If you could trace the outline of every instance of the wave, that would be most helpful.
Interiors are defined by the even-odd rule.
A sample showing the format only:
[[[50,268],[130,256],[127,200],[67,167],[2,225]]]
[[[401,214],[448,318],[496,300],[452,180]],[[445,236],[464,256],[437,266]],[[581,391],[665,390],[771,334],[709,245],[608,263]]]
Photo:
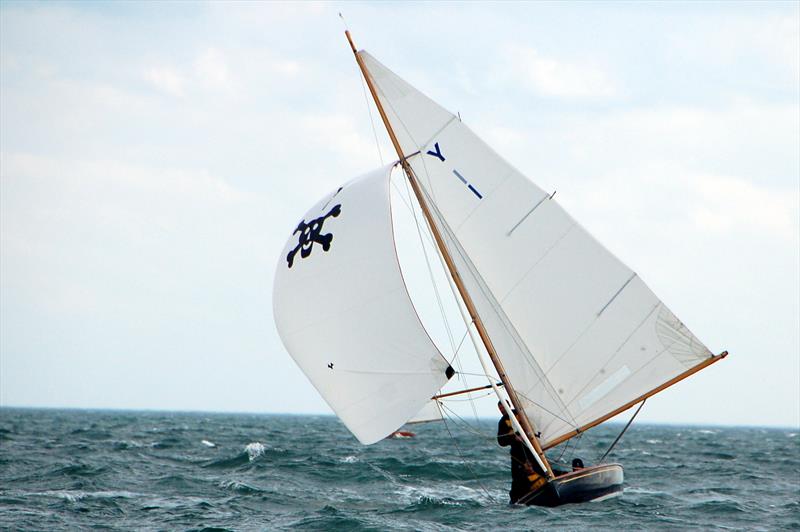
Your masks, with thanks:
[[[265,491],[261,489],[236,480],[227,480],[218,482],[219,487],[228,490],[235,492],[239,494],[249,494],[262,493]]]
[[[111,442],[112,448],[116,450],[123,450],[143,448],[143,444],[136,441],[130,440],[115,440]]]
[[[59,498],[71,502],[75,502],[87,499],[114,499],[118,498],[127,499],[135,498],[145,496],[141,493],[119,490],[97,491],[67,490],[50,490],[43,492],[26,493],[27,496],[38,496]]]
[[[715,498],[708,500],[690,503],[689,508],[694,512],[707,515],[710,514],[714,514],[730,516],[731,513],[745,513],[746,511],[740,503],[730,499]]]
[[[73,464],[56,469],[49,474],[52,476],[85,477],[96,477],[108,471],[108,467],[104,466],[96,467],[85,464]]]
[[[236,468],[258,461],[267,452],[268,448],[262,442],[252,442],[247,444],[241,452],[234,456],[215,460],[203,464],[203,468]]]
[[[185,442],[183,439],[175,437],[168,437],[151,443],[150,442],[150,447],[157,449],[167,449],[184,446]]]
[[[246,444],[245,451],[248,455],[249,461],[253,461],[264,454],[267,448],[263,443],[259,442],[254,442]]]

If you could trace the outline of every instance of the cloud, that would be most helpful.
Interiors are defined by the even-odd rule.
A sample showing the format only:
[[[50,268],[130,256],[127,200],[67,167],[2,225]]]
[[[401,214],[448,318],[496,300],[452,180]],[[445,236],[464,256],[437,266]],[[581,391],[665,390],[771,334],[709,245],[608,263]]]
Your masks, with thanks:
[[[184,89],[186,81],[183,75],[173,68],[165,67],[149,67],[143,74],[144,79],[150,83],[156,89],[171,96],[180,97],[184,96]]]
[[[597,66],[568,62],[544,55],[532,48],[510,44],[502,54],[506,59],[505,65],[506,75],[517,80],[527,88],[542,95],[560,98],[590,99],[592,100],[619,97],[621,90],[617,83],[603,70]]]
[[[796,3],[792,14],[765,13],[758,16],[731,15],[715,17],[699,28],[685,25],[673,28],[670,35],[670,47],[674,50],[681,50],[684,56],[693,60],[708,63],[723,63],[730,66],[740,66],[744,63],[751,64],[759,76],[763,76],[762,70],[767,64],[775,69],[776,79],[782,82],[789,82],[796,89],[800,72],[800,24],[798,20],[799,16]],[[697,53],[702,47],[702,54]]]
[[[151,286],[145,291],[164,286],[169,271],[207,258],[206,244],[218,249],[246,246],[247,239],[236,226],[242,213],[252,209],[251,199],[224,180],[205,171],[153,167],[110,160],[73,160],[3,152],[2,157],[2,227],[4,287],[26,293],[28,300],[52,312],[78,312],[128,306],[118,296],[123,287],[111,291],[103,279],[119,277],[128,279],[128,283],[145,283]],[[203,266],[196,264],[192,268],[202,270]],[[173,276],[171,282],[182,283]]]
[[[791,189],[773,188],[758,185],[739,177],[701,174],[685,178],[679,181],[689,195],[691,212],[696,227],[710,234],[734,234],[744,237],[775,239],[784,240],[787,244],[798,243],[798,199]]]
[[[232,81],[224,54],[219,50],[214,48],[210,48],[198,56],[194,63],[194,72],[201,83],[206,87],[230,90],[232,86]]]

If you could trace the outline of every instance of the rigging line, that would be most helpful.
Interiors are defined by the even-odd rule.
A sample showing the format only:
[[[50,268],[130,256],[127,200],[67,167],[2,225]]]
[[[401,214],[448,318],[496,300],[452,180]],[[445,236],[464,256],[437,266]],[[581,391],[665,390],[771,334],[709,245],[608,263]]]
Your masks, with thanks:
[[[409,202],[412,207],[412,211],[423,251],[431,282],[445,327],[453,352],[453,357],[452,362],[455,363],[458,370],[459,378],[465,388],[467,385],[466,379],[463,375],[463,366],[459,354],[460,349],[468,333],[466,329],[464,335],[456,348],[451,325],[447,316],[439,289],[436,283],[430,259],[423,238],[423,225],[419,221],[410,191],[408,179],[404,179],[405,187],[409,198]],[[434,252],[439,259],[440,267],[445,268],[442,258],[437,249]],[[478,417],[477,410],[474,403],[470,403],[476,420]],[[430,227],[425,234],[431,240]],[[459,304],[457,300],[455,304]]]
[[[397,193],[397,194],[404,205],[409,212],[412,212],[412,206],[403,194],[403,193],[397,185],[394,179],[390,179],[390,183]],[[431,246],[436,246],[432,239],[432,238],[428,233],[424,233],[428,240]]]
[[[417,149],[416,153],[421,153],[423,147],[418,144],[417,140],[411,132],[406,124],[394,107],[392,103],[388,98],[384,98],[383,104],[385,109],[387,106],[392,112],[397,121],[403,129],[408,137],[416,148]],[[375,83],[375,89],[383,94],[383,90]],[[407,159],[412,156],[406,156],[403,153],[403,158]],[[420,158],[424,166],[424,157]],[[402,145],[401,149],[404,153],[405,149]],[[430,177],[428,176],[429,187],[430,185]]]
[[[623,429],[611,445],[602,456],[599,460],[596,460],[596,463],[602,463],[606,457],[612,450],[630,426],[644,405],[647,399],[644,399]]]
[[[431,266],[429,257],[422,234],[422,232],[416,210],[412,208],[412,211],[420,242],[423,252],[430,279],[436,298],[437,302],[445,327],[451,348],[454,353],[454,361],[455,359],[455,343],[442,301],[438,288],[435,281],[433,270]],[[407,194],[409,195],[409,199],[411,202],[411,193],[409,188],[408,179],[404,179]]]
[[[557,357],[546,371],[545,374],[546,374],[553,370],[561,361],[578,343],[589,330],[599,321],[599,317],[603,312],[636,275],[634,272],[633,274],[602,309],[595,316],[575,338],[569,346]]]
[[[432,203],[432,208],[436,213],[437,218],[441,221],[443,232],[450,241],[455,253],[459,256],[473,277],[477,285],[477,289],[482,293],[484,298],[489,302],[496,315],[501,321],[502,326],[509,335],[530,367],[537,371],[538,380],[535,384],[542,384],[553,402],[561,405],[563,411],[572,416],[561,398],[556,394],[552,383],[547,379],[543,370],[530,352],[517,331],[488,287],[475,266],[462,248],[451,228],[445,222],[436,205]],[[573,418],[573,424],[578,423]]]
[[[575,338],[572,342],[552,363],[545,373],[545,375],[554,369],[569,352],[573,349],[589,330],[591,330],[598,321],[600,317],[605,310],[631,281],[638,275],[634,272],[603,308],[587,323],[585,327]]]
[[[462,374],[466,376],[470,376],[477,377],[485,378],[488,376],[484,373],[478,373],[465,372]]]
[[[492,441],[495,437],[485,433],[474,427],[467,421],[446,405],[442,404],[443,409],[447,410],[448,416],[451,416],[451,420],[455,421],[459,421],[462,426],[469,432],[487,441]]]
[[[496,442],[496,436],[486,434],[473,427],[465,420],[452,410],[448,408],[448,412],[457,419],[461,421],[461,425],[465,428],[470,432],[479,436],[483,439],[487,441]],[[516,458],[512,457],[512,460],[516,460],[519,464],[524,464],[528,463],[527,460],[523,462],[523,461]]]
[[[417,143],[415,137],[411,133],[408,127],[400,116],[394,108],[390,99],[384,97],[386,106],[389,107],[395,116],[396,119],[412,140],[416,145]],[[422,165],[426,175],[429,187],[433,190],[430,186],[431,181],[429,171],[428,173],[427,166],[425,163],[424,156],[421,160]],[[557,403],[561,402],[558,396],[554,394],[555,390],[548,390],[548,394],[550,394],[552,399]],[[538,364],[535,364],[535,361],[529,361],[528,362],[531,367],[537,367],[538,369]],[[544,381],[545,389],[549,383],[545,378]],[[513,340],[518,343],[517,338],[512,335]],[[526,353],[528,349],[521,349],[522,353]],[[469,331],[469,322],[465,318],[465,322],[468,324],[467,326]],[[437,209],[438,218],[442,219],[440,212],[439,214]],[[423,187],[419,187],[422,189],[423,193],[427,195]],[[421,151],[421,146],[417,145],[417,149]],[[506,329],[508,328],[504,322],[503,324]],[[540,368],[539,373],[543,375]],[[435,204],[436,203],[432,202],[435,209]],[[453,289],[452,282],[451,284],[451,289]],[[463,310],[462,312],[462,317],[464,317]],[[474,337],[472,342],[475,343]],[[542,379],[540,376],[540,383]],[[477,411],[476,413],[476,419],[477,417]],[[550,387],[552,388],[552,384]],[[477,350],[477,344],[476,347]],[[530,354],[528,353],[530,357]],[[563,401],[562,404],[563,407]],[[459,307],[460,309],[460,304]],[[416,173],[415,174],[416,177]]]
[[[476,398],[473,394],[479,393],[477,391],[475,392],[470,392],[468,398],[464,399],[447,398],[441,399],[442,401],[453,402],[465,402],[470,401],[474,403],[475,399],[481,399],[490,396],[495,392],[491,391],[485,392],[481,395]]]
[[[362,90],[368,111],[370,122],[381,166],[385,165],[384,164],[373,116],[371,109],[370,102],[367,94],[365,81],[359,67],[358,75],[362,88]],[[347,25],[341,13],[339,13],[339,17],[341,18],[347,30]]]
[[[622,350],[623,348],[650,317],[663,303],[660,300],[644,317],[640,322],[630,333],[626,338],[619,346],[615,352],[611,354],[605,362],[602,367],[607,367],[616,357]],[[673,345],[671,343],[670,346],[664,346],[664,349],[660,351],[652,358],[641,367],[625,377],[625,380],[629,379],[643,368],[659,357]],[[588,387],[592,383],[592,379],[589,379],[580,390],[578,390],[569,403],[570,405],[575,402]]]
[[[522,392],[516,392],[538,408],[546,412],[552,416],[572,427],[576,428],[579,426],[576,421],[571,422],[558,414],[545,407],[536,401],[532,399]],[[567,410],[568,414],[570,412]]]
[[[559,456],[556,462],[563,463],[561,460],[570,448],[573,445],[573,451],[577,449],[579,445],[580,441],[585,433],[581,433],[578,437],[568,440],[567,444],[563,447]]]
[[[493,504],[498,503],[488,490],[478,478],[477,475],[467,461],[461,449],[453,435],[447,422],[447,418],[443,418],[444,424],[446,429],[464,464],[472,475],[473,475],[474,479],[485,493],[492,503]]]
[[[460,350],[468,334],[473,341],[473,347],[477,350],[477,346],[472,336],[470,327],[473,325],[473,319],[468,321],[462,307],[462,303],[460,297],[457,293],[441,252],[440,252],[436,246],[435,251],[437,258],[438,256],[440,266],[444,272],[454,301],[459,310],[459,313],[465,326],[465,331],[460,342],[458,347],[456,348],[454,360],[456,360],[459,370],[461,373],[459,377],[463,385],[467,387],[467,382],[466,378],[463,374],[463,369],[460,356]],[[474,419],[478,421],[478,414],[474,403],[471,403]],[[426,225],[429,234],[431,231],[430,225]],[[408,182],[406,179],[406,185],[408,188]]]
[[[549,254],[555,247],[559,245],[564,238],[578,225],[573,222],[564,233],[561,234],[558,239],[549,246],[541,257],[533,264],[528,269],[510,289],[506,293],[503,297],[498,300],[498,303],[502,304],[511,294],[528,276]]]
[[[458,357],[459,352],[468,334],[468,331],[465,331],[457,347],[456,348],[456,357]],[[463,372],[460,373],[464,374]]]
[[[476,356],[481,360],[480,349],[478,342],[473,333],[472,328],[474,320],[472,318],[468,319],[465,308],[466,304],[455,285],[453,274],[445,264],[444,258],[442,252],[437,248],[437,256],[443,269],[450,274],[445,276],[463,321],[466,326],[466,331],[470,336]],[[437,214],[438,219],[442,218],[434,201],[432,201],[424,186],[419,186],[421,193],[428,198],[428,201]],[[419,158],[425,175],[432,192],[430,176],[424,157]],[[435,220],[426,218],[426,221],[429,231],[433,231],[432,225],[436,224]],[[471,404],[475,420],[478,420],[477,410],[472,402]],[[411,169],[414,179],[420,179],[415,171]],[[494,380],[487,374],[484,375],[490,383]],[[400,120],[404,128],[406,125]],[[466,380],[462,381],[466,386]]]

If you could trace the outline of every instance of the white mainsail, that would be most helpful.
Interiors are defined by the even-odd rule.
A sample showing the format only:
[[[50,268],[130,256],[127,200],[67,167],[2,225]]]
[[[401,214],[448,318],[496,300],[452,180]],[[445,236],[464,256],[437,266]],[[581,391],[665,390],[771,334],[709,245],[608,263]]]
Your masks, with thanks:
[[[420,182],[438,228],[529,418],[533,421],[543,446],[576,429],[596,420],[661,385],[713,355],[671,312],[635,273],[601,245],[550,196],[507,163],[456,118],[363,51],[361,57],[403,151]]]
[[[385,167],[348,183],[316,204],[307,214],[287,243],[278,264],[274,281],[273,302],[276,326],[286,348],[326,401],[351,432],[364,444],[371,444],[384,438],[421,410],[447,381],[452,371],[423,328],[406,290],[395,252],[389,195],[390,167]]]

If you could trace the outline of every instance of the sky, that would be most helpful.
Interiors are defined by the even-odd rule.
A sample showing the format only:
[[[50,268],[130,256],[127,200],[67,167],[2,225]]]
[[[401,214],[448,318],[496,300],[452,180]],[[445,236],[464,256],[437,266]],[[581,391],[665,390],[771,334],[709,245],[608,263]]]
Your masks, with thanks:
[[[713,352],[730,351],[730,357],[651,399],[638,418],[644,422],[800,426],[800,6],[797,2],[661,3],[274,3],[0,2],[0,406],[16,406],[305,413],[331,412],[285,351],[272,322],[272,278],[286,239],[302,214],[330,189],[391,159],[389,140],[376,123],[380,156],[357,67],[344,37],[341,10],[357,44],[461,118],[506,159],[546,190],[557,190],[560,203],[614,253],[632,267]],[[479,413],[495,415],[491,401]]]

